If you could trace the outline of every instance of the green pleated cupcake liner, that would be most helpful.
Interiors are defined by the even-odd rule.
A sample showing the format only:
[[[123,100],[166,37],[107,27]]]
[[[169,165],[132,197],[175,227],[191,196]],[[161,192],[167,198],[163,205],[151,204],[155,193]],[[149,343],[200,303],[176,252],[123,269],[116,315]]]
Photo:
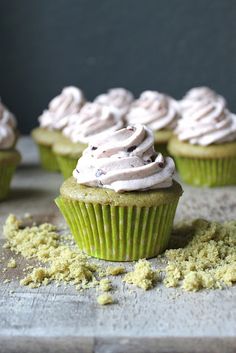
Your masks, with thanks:
[[[0,167],[0,200],[2,200],[6,198],[9,192],[10,188],[10,184],[16,168],[16,165],[8,165],[10,166],[5,165]]]
[[[143,258],[151,258],[156,256],[165,250],[168,244],[178,200],[177,198],[171,203],[159,206],[145,207],[124,207],[120,206],[104,205],[96,203],[85,203],[81,201],[64,198],[60,195],[55,201],[66,221],[72,233],[79,248],[91,256],[102,259],[113,261],[131,261]]]
[[[167,147],[167,143],[155,143],[154,145],[155,151],[159,152],[160,153],[164,156],[170,156],[170,152],[169,154]]]
[[[78,157],[77,159],[68,157],[69,156],[61,156],[56,154],[57,161],[59,166],[59,168],[64,178],[65,179],[66,179],[72,176],[73,171],[76,167],[78,161]]]
[[[206,186],[211,187],[231,185],[236,185],[236,158],[208,159],[202,159],[182,157],[177,157],[176,155],[175,160],[177,168],[183,180],[187,183],[197,186]]]
[[[55,155],[52,150],[52,147],[48,146],[45,146],[41,144],[38,144],[38,147],[41,164],[43,169],[47,170],[52,172],[59,171],[59,168],[57,160]]]

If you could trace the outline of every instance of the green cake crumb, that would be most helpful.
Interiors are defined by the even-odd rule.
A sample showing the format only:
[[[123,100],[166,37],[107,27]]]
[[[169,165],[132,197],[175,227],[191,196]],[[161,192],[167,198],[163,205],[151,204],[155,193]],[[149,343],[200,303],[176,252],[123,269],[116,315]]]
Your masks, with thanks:
[[[7,266],[9,268],[16,268],[17,266],[16,262],[14,258],[11,258],[8,263]]]
[[[98,296],[97,300],[98,304],[103,305],[113,304],[114,302],[114,301],[111,295],[110,295],[106,293],[103,294],[99,296]]]
[[[122,274],[123,274],[127,271],[126,270],[124,266],[108,266],[106,270],[106,274],[109,275],[116,276]]]
[[[123,281],[129,284],[132,284],[145,290],[147,290],[153,287],[155,282],[157,279],[157,272],[153,270],[152,270],[150,262],[144,259],[142,259],[137,262],[134,268],[134,271],[132,272],[127,273],[124,278]]]
[[[231,286],[236,282],[236,221],[221,223],[215,222],[211,222],[201,219],[190,222],[185,222],[176,227],[174,231],[175,235],[189,239],[189,243],[182,248],[167,250],[164,254],[167,260],[167,265],[165,269],[165,275],[164,284],[168,287],[176,287],[182,284],[182,288],[187,291],[197,291],[201,289],[213,289],[220,288],[224,285]]]
[[[112,289],[112,285],[110,280],[106,278],[105,279],[101,279],[99,282],[99,290],[100,288],[103,292],[107,292],[111,290]]]

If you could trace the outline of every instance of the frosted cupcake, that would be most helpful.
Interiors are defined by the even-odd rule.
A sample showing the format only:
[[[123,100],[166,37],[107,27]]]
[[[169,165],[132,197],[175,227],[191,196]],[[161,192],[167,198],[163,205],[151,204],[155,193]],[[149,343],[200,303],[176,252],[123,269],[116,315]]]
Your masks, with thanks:
[[[172,179],[175,167],[173,160],[169,157],[164,157],[154,150],[154,139],[152,131],[141,124],[124,128],[109,135],[106,139],[93,141],[83,153],[71,177],[64,182],[60,190],[61,195],[56,199],[56,203],[66,220],[79,247],[90,255],[107,260],[118,261],[129,261],[156,256],[166,248],[169,238],[178,201],[182,193],[181,186]]]
[[[16,139],[15,133],[12,127],[3,122],[3,118],[0,122],[0,201],[6,198],[9,192],[11,180],[15,171],[16,167],[19,163],[21,158],[19,152],[15,150],[14,146]]]
[[[167,155],[167,144],[169,140],[172,136],[178,120],[179,118],[176,101],[170,97],[156,91],[144,91],[136,101],[134,101],[130,110],[126,117],[128,124],[135,124],[139,123],[147,126],[152,130],[154,134],[155,148],[159,151],[166,155]]]
[[[225,100],[220,97],[213,99],[198,100],[188,107],[182,114],[182,118],[178,123],[176,130],[177,137],[171,140],[169,144],[169,150],[175,158],[179,172],[184,180],[188,183],[199,186],[221,186],[225,185],[236,184],[236,116],[225,108]]]
[[[94,102],[98,103],[102,105],[108,106],[113,110],[116,115],[120,114],[121,117],[123,117],[127,114],[134,99],[133,94],[129,91],[123,88],[113,88],[109,90],[107,91],[109,92],[100,95],[95,98]]]
[[[124,126],[124,122],[120,115],[115,113],[109,106],[104,106],[97,103],[86,103],[78,114],[71,115],[67,126],[63,129],[62,133],[67,138],[56,142],[53,147],[53,152],[55,153],[61,171],[65,179],[71,176],[73,171],[76,166],[78,160],[81,156],[83,151],[87,146],[91,142],[98,139],[103,139],[111,133],[118,130]]]
[[[54,143],[62,138],[61,130],[68,124],[68,120],[70,115],[78,113],[83,105],[85,101],[82,91],[78,88],[73,86],[70,86],[63,89],[60,95],[56,96],[49,104],[48,109],[44,111],[42,115],[39,118],[40,127],[33,130],[32,132],[32,136],[34,140],[38,145],[41,162],[43,168],[50,171],[55,171],[59,170],[58,164],[54,154],[53,155],[52,147]]]

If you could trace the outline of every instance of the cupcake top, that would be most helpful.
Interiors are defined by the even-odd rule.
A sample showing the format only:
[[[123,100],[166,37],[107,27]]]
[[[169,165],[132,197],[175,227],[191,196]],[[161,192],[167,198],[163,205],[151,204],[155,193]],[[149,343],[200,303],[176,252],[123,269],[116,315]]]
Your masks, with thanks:
[[[95,139],[104,138],[112,132],[118,130],[124,126],[124,123],[122,119],[118,113],[118,115],[108,106],[104,106],[100,104],[93,102],[95,103],[86,103],[82,108],[78,114],[70,115],[68,125],[63,130],[63,134],[75,143],[79,142],[84,143],[88,143]]]
[[[183,98],[179,102],[179,107],[181,112],[183,112],[193,105],[193,103],[197,103],[201,104],[203,100],[205,102],[211,101],[215,101],[215,100],[219,101],[222,105],[226,106],[226,102],[223,96],[220,95],[210,88],[208,87],[203,86],[199,87],[196,87],[189,90]]]
[[[16,128],[17,124],[15,116],[13,115],[1,101],[1,97],[0,100],[0,123],[3,123],[8,125],[13,128]]]
[[[39,118],[39,122],[41,127],[51,130],[61,130],[67,125],[68,121],[68,116],[79,112],[85,101],[83,93],[79,88],[73,86],[69,86],[64,88],[61,93],[61,94],[52,99],[50,102],[47,110],[44,110],[43,114]]]
[[[129,126],[111,134],[106,139],[94,141],[84,152],[82,156],[79,160],[73,174],[78,183],[93,187],[98,187],[112,189],[117,192],[166,188],[172,186],[172,178],[175,168],[172,158],[168,157],[164,158],[161,153],[154,152],[154,139],[152,131],[144,125],[135,125]]]
[[[13,147],[15,140],[15,134],[13,128],[12,128],[8,125],[7,124],[0,121],[0,150],[4,150]]]
[[[225,103],[220,99],[216,99],[214,100],[204,100],[194,103],[185,110],[182,115],[182,119],[179,120],[178,125],[176,129],[176,133],[181,141],[187,141],[192,144],[196,144],[204,146],[236,140],[236,116],[230,112],[225,108]]]
[[[134,99],[133,94],[129,91],[123,88],[113,88],[109,90],[107,91],[109,92],[100,95],[95,98],[94,102],[107,106],[109,106],[117,113],[118,113],[123,116],[127,113]]]
[[[146,125],[153,130],[156,131],[163,129],[175,129],[177,121],[179,117],[177,109],[177,105],[174,99],[164,94],[160,93],[156,91],[144,91],[137,100],[133,103],[129,112],[126,117],[129,124],[133,124],[138,123]]]

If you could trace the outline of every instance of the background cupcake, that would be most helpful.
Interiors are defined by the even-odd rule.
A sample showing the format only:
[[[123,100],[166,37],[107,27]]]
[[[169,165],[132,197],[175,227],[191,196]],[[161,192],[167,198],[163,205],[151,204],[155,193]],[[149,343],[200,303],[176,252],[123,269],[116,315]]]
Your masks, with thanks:
[[[137,100],[133,103],[129,112],[126,117],[128,124],[143,124],[147,126],[152,130],[154,134],[155,144],[155,148],[161,152],[165,155],[167,155],[167,144],[173,133],[173,129],[176,127],[179,116],[177,108],[177,104],[175,100],[168,96],[163,94],[156,91],[144,91]]]
[[[33,130],[32,132],[32,136],[38,146],[39,150],[40,157],[43,168],[44,168],[50,171],[54,171],[59,170],[57,162],[52,150],[52,147],[55,142],[62,137],[61,131],[68,123],[68,117],[79,112],[85,101],[84,96],[82,92],[78,87],[70,86],[63,89],[60,95],[56,96],[49,104],[48,109],[44,111],[42,115],[39,118],[40,127]]]
[[[175,169],[173,160],[169,157],[165,158],[154,150],[153,146],[154,140],[152,131],[143,125],[138,125],[125,128],[111,134],[103,140],[96,140],[85,150],[77,165],[72,177],[65,181],[60,190],[61,194],[56,200],[58,206],[66,220],[80,248],[90,255],[104,259],[116,261],[129,261],[156,256],[166,248],[179,198],[182,193],[181,186],[176,182],[172,178]]]
[[[96,139],[104,138],[114,131],[116,131],[124,126],[123,120],[120,114],[115,113],[113,109],[109,106],[102,105],[94,102],[95,103],[86,103],[80,111],[79,113],[69,116],[68,125],[64,128],[62,132],[66,139],[59,140],[53,145],[53,150],[57,158],[60,169],[64,177],[67,178],[71,176],[73,171],[76,166],[78,160],[82,154],[83,150],[87,147],[88,143],[92,143]]]
[[[129,110],[134,98],[132,93],[126,89],[122,88],[113,88],[108,90],[108,92],[100,95],[95,98],[94,102],[107,106],[108,106],[113,110],[115,114],[120,114],[121,118],[125,116]]]
[[[9,191],[10,185],[11,180],[16,168],[20,161],[20,156],[19,152],[15,150],[14,146],[16,139],[15,133],[12,127],[7,124],[5,120],[5,124],[2,119],[0,122],[0,200],[5,199],[7,196]]]
[[[179,172],[184,180],[189,183],[195,185],[216,186],[236,184],[236,116],[230,112],[225,107],[225,100],[221,97],[216,96],[214,100],[212,97],[199,100],[188,105],[186,109],[182,111],[182,119],[179,120],[176,130],[177,138],[172,139],[169,144],[169,150],[175,158]]]

